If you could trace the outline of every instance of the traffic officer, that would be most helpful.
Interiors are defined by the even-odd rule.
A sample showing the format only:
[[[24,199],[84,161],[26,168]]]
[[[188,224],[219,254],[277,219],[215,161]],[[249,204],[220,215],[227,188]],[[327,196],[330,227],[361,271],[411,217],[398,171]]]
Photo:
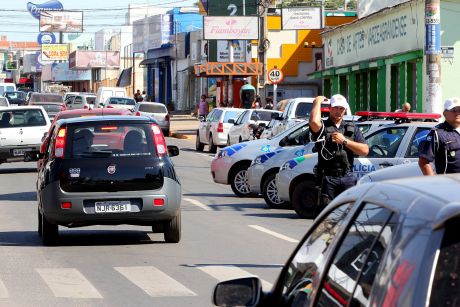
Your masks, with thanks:
[[[315,148],[318,154],[317,176],[320,181],[318,183],[321,187],[321,200],[323,205],[327,204],[339,194],[343,191],[355,185],[358,179],[353,172],[353,161],[355,155],[363,156],[367,156],[369,149],[367,143],[358,127],[351,123],[347,123],[343,121],[343,117],[349,108],[346,98],[339,94],[331,96],[330,103],[330,111],[328,119],[322,122],[321,115],[321,104],[328,99],[322,96],[315,97],[309,121],[310,130],[312,139],[315,143]]]
[[[456,173],[460,173],[460,98],[453,98],[445,100],[444,110],[443,114],[446,121],[433,128],[427,136],[426,141],[420,145],[419,156],[419,167],[424,175],[433,175],[435,174],[430,164],[430,162],[434,161],[437,174]]]

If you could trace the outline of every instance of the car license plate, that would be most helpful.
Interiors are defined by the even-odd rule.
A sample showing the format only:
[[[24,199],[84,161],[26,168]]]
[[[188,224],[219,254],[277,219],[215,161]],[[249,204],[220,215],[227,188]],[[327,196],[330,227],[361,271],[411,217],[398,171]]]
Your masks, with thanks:
[[[129,201],[103,201],[99,202],[95,202],[95,212],[98,213],[115,213],[126,212],[130,212],[131,208],[131,205]]]
[[[24,148],[22,149],[13,149],[13,156],[23,156],[25,152],[33,150],[29,148]]]

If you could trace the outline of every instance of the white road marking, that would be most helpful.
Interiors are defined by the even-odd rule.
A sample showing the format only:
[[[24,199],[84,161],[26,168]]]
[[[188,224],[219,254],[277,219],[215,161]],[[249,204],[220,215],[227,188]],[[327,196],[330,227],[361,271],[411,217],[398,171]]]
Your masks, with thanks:
[[[197,268],[211,276],[216,279],[220,282],[233,279],[257,276],[236,266],[232,265],[198,265]],[[266,291],[272,288],[272,284],[262,279],[261,280],[263,289]]]
[[[270,230],[261,226],[255,225],[247,225],[250,227],[259,231],[266,233],[270,235],[278,238],[289,242],[292,243],[299,243],[299,240],[294,239],[290,237],[286,236]]]
[[[56,297],[71,298],[103,298],[102,296],[80,272],[73,268],[48,268],[46,269],[34,269],[37,271]]]
[[[211,210],[213,209],[208,206],[196,200],[189,198],[184,198],[182,199],[194,205],[199,207],[204,210],[209,211],[213,211]]]
[[[198,296],[195,293],[177,281],[156,268],[152,266],[141,266],[139,267],[115,267],[116,270],[133,283],[144,291],[150,296],[155,297],[159,297]]]
[[[0,298],[8,298],[9,295],[7,290],[6,287],[2,281],[1,279],[0,281]]]

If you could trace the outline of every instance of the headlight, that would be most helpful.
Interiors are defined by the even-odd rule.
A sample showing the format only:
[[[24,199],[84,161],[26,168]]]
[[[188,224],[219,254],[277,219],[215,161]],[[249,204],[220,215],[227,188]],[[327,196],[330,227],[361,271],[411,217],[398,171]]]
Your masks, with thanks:
[[[260,156],[258,157],[251,162],[251,166],[258,164],[257,165],[263,164],[262,163],[262,157]]]
[[[288,162],[290,161],[286,162],[281,166],[280,171],[283,171],[289,169],[290,163]]]
[[[372,178],[368,175],[364,175],[361,179],[358,180],[357,185],[361,184],[370,183],[372,182]]]
[[[218,157],[216,158],[222,158],[228,155],[228,154],[227,150],[222,150],[218,152],[216,156]]]

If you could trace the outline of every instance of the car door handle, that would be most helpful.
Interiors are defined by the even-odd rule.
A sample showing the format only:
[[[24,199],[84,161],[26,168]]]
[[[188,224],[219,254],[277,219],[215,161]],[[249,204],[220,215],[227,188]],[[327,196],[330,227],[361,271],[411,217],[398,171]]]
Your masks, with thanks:
[[[395,165],[393,163],[385,162],[383,163],[378,164],[383,167],[387,167]]]

